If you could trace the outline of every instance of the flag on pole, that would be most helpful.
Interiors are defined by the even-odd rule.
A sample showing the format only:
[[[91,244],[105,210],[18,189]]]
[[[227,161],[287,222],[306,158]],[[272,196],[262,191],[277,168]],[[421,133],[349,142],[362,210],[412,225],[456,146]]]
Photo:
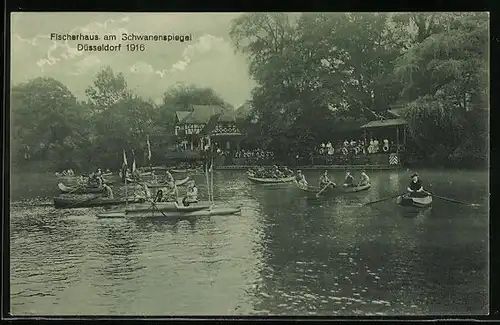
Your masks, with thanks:
[[[133,150],[132,151],[133,157],[132,172],[133,173],[135,172],[136,168],[136,163],[135,154]]]
[[[123,166],[128,166],[128,164],[126,154],[124,148],[123,150]]]
[[[147,139],[148,153],[148,160],[151,160],[151,150],[149,138],[149,135],[147,135]]]

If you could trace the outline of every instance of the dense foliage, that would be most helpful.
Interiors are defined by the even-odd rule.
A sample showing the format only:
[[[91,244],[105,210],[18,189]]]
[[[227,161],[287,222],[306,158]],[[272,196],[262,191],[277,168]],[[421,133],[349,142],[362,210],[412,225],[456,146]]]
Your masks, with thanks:
[[[430,164],[465,164],[472,165],[485,162],[488,154],[487,142],[487,118],[484,109],[488,107],[488,15],[484,13],[412,13],[382,14],[350,13],[322,14],[310,13],[298,15],[254,13],[243,15],[233,21],[231,36],[237,49],[249,56],[251,74],[258,84],[253,93],[254,115],[259,118],[262,143],[275,150],[298,151],[303,154],[310,148],[334,136],[336,123],[345,119],[370,118],[396,104],[404,108],[404,115],[409,121],[409,153],[411,158]]]
[[[122,160],[122,150],[126,149],[129,154],[133,151],[138,164],[143,165],[147,164],[147,138],[149,137],[154,162],[161,161],[165,154],[165,146],[176,142],[174,131],[175,111],[182,109],[188,109],[189,105],[213,103],[229,107],[212,89],[180,84],[166,91],[162,103],[158,105],[152,101],[141,98],[128,89],[127,82],[122,74],[115,74],[110,67],[106,67],[96,75],[93,84],[86,89],[88,101],[78,102],[74,95],[61,83],[51,78],[36,78],[26,83],[15,85],[11,93],[11,156],[14,167],[23,167],[44,162],[51,162],[48,167],[56,170],[61,169],[89,170],[101,166],[105,168],[118,168]],[[45,163],[42,168],[47,168]]]
[[[258,121],[244,143],[272,150],[282,157],[299,155],[306,156],[315,145],[334,139],[336,130],[349,122],[370,119],[397,104],[403,109],[409,127],[408,152],[414,160],[428,164],[444,165],[448,164],[475,165],[486,162],[488,154],[487,138],[488,98],[488,15],[484,13],[410,13],[378,14],[352,13],[318,14],[251,13],[242,15],[233,21],[230,34],[236,49],[248,56],[250,73],[257,84],[252,93],[252,115],[248,118]],[[96,75],[93,84],[86,89],[87,100],[80,103],[67,87],[52,78],[39,78],[13,86],[11,94],[11,156],[16,165],[23,166],[30,162],[54,162],[53,168],[89,169],[99,165],[105,168],[119,167],[123,148],[133,149],[140,164],[145,163],[146,137],[150,136],[153,156],[161,157],[167,145],[174,143],[175,111],[187,109],[191,105],[214,104],[231,107],[212,90],[189,85],[178,85],[166,90],[161,104],[141,98],[128,88],[125,77],[107,67]]]

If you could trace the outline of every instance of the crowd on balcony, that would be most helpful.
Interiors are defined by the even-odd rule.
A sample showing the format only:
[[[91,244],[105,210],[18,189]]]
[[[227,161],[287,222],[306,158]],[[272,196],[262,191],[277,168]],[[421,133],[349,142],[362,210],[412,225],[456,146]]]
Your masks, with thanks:
[[[316,155],[323,156],[337,156],[341,155],[346,156],[356,156],[381,153],[392,153],[396,152],[398,148],[394,142],[387,139],[370,138],[369,142],[362,139],[355,140],[353,139],[350,140],[346,139],[335,144],[330,143],[332,142],[323,143],[316,148]]]
[[[261,149],[252,149],[254,150],[246,149],[241,149],[239,150],[225,150],[219,151],[220,155],[224,157],[225,164],[244,165],[256,165],[273,162],[274,157],[274,152],[268,151]]]

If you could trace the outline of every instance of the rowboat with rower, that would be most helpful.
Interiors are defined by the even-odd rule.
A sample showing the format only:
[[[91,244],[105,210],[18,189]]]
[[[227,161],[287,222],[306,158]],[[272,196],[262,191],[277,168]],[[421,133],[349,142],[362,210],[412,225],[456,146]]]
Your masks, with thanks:
[[[431,206],[433,201],[433,196],[428,192],[424,190],[422,183],[417,173],[413,173],[411,176],[412,180],[407,188],[407,193],[404,194],[397,197],[396,201],[399,205],[408,207],[425,208]]]

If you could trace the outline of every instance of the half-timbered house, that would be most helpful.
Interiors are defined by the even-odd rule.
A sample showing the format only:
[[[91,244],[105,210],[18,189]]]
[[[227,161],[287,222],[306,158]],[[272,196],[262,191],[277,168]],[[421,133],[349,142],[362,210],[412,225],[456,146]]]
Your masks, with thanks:
[[[176,135],[178,136],[180,149],[189,150],[200,150],[206,145],[215,144],[219,148],[226,150],[237,149],[240,139],[243,134],[237,124],[239,116],[236,110],[227,109],[217,105],[192,105],[190,111],[178,111],[176,115]]]

